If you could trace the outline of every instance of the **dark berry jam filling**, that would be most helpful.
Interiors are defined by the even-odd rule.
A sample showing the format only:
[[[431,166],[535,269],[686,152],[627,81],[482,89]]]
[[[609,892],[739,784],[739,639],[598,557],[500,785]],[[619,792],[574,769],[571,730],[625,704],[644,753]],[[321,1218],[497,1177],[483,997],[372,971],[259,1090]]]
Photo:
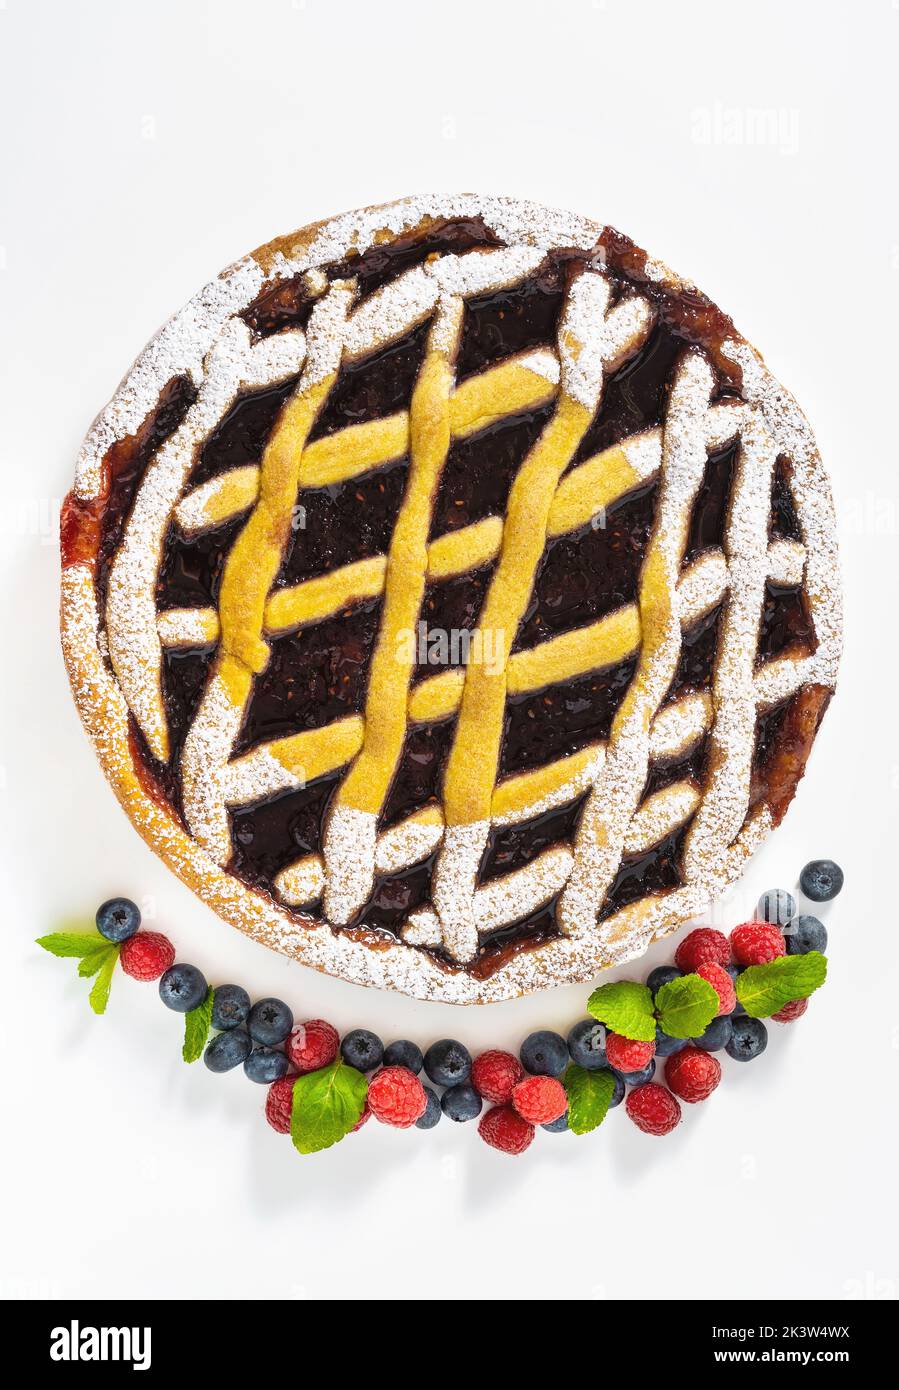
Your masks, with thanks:
[[[431,802],[440,800],[442,788],[442,773],[451,746],[455,723],[453,719],[434,724],[410,726],[406,733],[402,755],[382,812],[381,823],[384,827],[394,824]]]
[[[484,980],[489,978],[516,956],[558,938],[561,934],[557,924],[556,913],[558,902],[558,896],[543,907],[516,922],[492,932],[483,938],[470,972],[475,979]]]
[[[718,605],[689,628],[683,632],[680,656],[677,669],[668,694],[669,703],[691,691],[699,692],[712,687],[723,605]]]
[[[407,459],[351,480],[324,488],[308,489],[301,492],[302,500],[277,581],[277,587],[289,586],[367,558],[386,553],[402,500],[408,469]]]
[[[682,885],[683,879],[681,868],[684,844],[688,827],[684,826],[667,836],[649,851],[641,854],[622,857],[619,869],[609,889],[599,914],[599,920],[605,920],[624,908],[648,895],[670,891]]]
[[[552,414],[552,406],[542,408],[498,422],[470,437],[452,441],[438,489],[431,529],[432,538],[456,530],[490,516],[504,516],[512,482],[524,459]]]
[[[653,524],[658,488],[651,483],[622,498],[596,519],[596,524],[549,541],[539,566],[532,596],[514,644],[515,649],[532,647],[559,633],[590,624],[603,615],[636,600],[643,557]]]
[[[301,790],[284,792],[277,796],[233,811],[231,817],[233,855],[229,865],[230,871],[245,882],[269,891],[277,874],[304,855],[316,852],[321,848],[322,825],[330,799],[340,780],[341,773],[315,779]]]
[[[812,654],[817,646],[813,625],[803,590],[798,586],[778,586],[769,581],[765,585],[765,595],[761,618],[757,659],[759,663],[789,653]]]
[[[408,408],[415,381],[425,354],[428,325],[422,324],[410,334],[360,362],[347,364],[343,368],[310,435],[310,441],[327,436],[346,427],[385,417]]]
[[[335,720],[360,712],[364,704],[368,669],[379,622],[380,602],[370,601],[355,607],[349,615],[332,618],[271,642],[271,658],[264,672],[255,678],[244,723],[235,746],[236,755],[262,743],[314,728],[321,728]]]
[[[670,381],[676,361],[685,348],[684,342],[661,322],[657,322],[642,349],[617,372],[611,375],[604,385],[602,407],[583,438],[573,461],[575,465],[615,445],[629,436],[659,425],[665,413]]]
[[[780,456],[776,462],[772,485],[772,495],[769,525],[769,535],[772,540],[779,539],[802,541],[802,533],[794,502],[791,485],[792,467],[788,459]]]
[[[542,269],[518,286],[467,301],[457,362],[457,380],[461,381],[486,369],[505,357],[534,348],[550,346],[555,343],[567,282],[567,267],[572,259],[556,255],[548,257]]]
[[[420,863],[388,876],[377,878],[371,897],[358,915],[355,924],[378,928],[397,936],[408,914],[417,908],[427,905],[430,900],[431,875],[437,858],[436,853]]]
[[[689,563],[704,551],[723,546],[738,446],[734,443],[710,454],[707,461],[705,473],[692,509],[690,531],[685,557],[685,565]]]
[[[576,830],[581,811],[588,794],[585,793],[567,806],[550,812],[517,825],[495,827],[491,829],[480,869],[480,878],[482,882],[501,876],[536,858],[544,849],[571,840]]]
[[[500,773],[504,776],[542,766],[581,749],[591,743],[608,738],[614,716],[632,679],[636,664],[633,659],[577,679],[546,688],[531,695],[513,696],[507,702],[506,723],[500,758]]]
[[[245,518],[239,517],[192,537],[185,536],[175,524],[171,525],[166,537],[157,583],[157,605],[162,609],[216,606],[226,559],[245,522]]]
[[[650,766],[643,794],[644,799],[665,788],[680,782],[690,780],[699,788],[703,787],[705,779],[708,754],[708,738],[702,738],[685,756],[658,760]]]
[[[235,403],[203,444],[191,474],[191,487],[196,486],[220,474],[242,466],[259,464],[281,409],[296,387],[298,377],[292,377],[283,384],[243,394]]]

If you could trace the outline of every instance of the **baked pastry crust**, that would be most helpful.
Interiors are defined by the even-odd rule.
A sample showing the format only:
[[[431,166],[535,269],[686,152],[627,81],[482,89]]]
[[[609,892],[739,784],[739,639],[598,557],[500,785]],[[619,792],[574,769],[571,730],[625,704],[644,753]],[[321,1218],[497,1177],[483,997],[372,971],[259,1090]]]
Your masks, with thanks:
[[[482,1003],[584,979],[643,951],[726,889],[789,804],[835,681],[842,628],[831,491],[806,419],[747,342],[704,296],[607,227],[512,199],[423,197],[348,214],[267,244],[208,284],[150,343],[87,436],[63,515],[62,642],[75,700],[107,776],[136,828],[170,866],[221,916],[271,947],[336,976],[445,1002]],[[337,720],[237,749],[255,685],[268,666],[273,641],[375,599],[381,610],[362,708]],[[635,600],[539,643],[515,645],[547,541],[576,533],[649,481],[658,491]],[[302,489],[335,487],[408,456],[406,487],[387,550],[295,583],[277,582]],[[496,778],[507,700],[631,661],[633,668],[607,735],[550,762]],[[512,415],[547,410],[548,417],[512,482],[505,512],[433,535],[434,500],[452,441],[478,437]],[[460,378],[457,368],[467,305],[536,276],[548,254],[566,257],[564,300],[555,339]],[[231,813],[340,772],[317,848],[284,865],[264,888],[234,872]],[[477,629],[496,638],[493,650],[416,682],[414,654],[399,654],[420,613],[427,584],[480,571],[493,566]],[[644,349],[657,322],[675,317],[682,349],[667,378],[664,419],[581,458],[606,384]],[[415,331],[424,331],[423,357],[407,409],[315,435],[315,427],[344,370]],[[216,607],[157,607],[160,567],[168,529],[198,536],[241,520],[225,560]],[[196,479],[195,462],[225,417],[250,393],[286,388],[261,460]],[[456,718],[440,796],[387,824],[384,812],[408,731]],[[177,789],[166,772],[173,760],[162,676],[163,652],[214,647],[216,653],[179,756]],[[549,845],[506,874],[478,878],[490,837],[577,803],[572,839]],[[374,879],[433,859],[429,899],[406,915],[396,936],[365,920]],[[711,454],[730,448],[735,456],[721,544],[690,551],[691,525]],[[770,589],[799,591],[811,638],[759,659],[763,609]],[[713,679],[708,688],[674,687],[686,633],[720,610]],[[617,906],[611,885],[679,835],[677,881]],[[786,491],[798,534],[775,534],[770,523],[774,483]],[[677,766],[702,744],[702,773],[650,780],[655,765]],[[532,925],[548,901],[555,905],[552,932]],[[363,264],[378,272],[360,296],[358,274]]]

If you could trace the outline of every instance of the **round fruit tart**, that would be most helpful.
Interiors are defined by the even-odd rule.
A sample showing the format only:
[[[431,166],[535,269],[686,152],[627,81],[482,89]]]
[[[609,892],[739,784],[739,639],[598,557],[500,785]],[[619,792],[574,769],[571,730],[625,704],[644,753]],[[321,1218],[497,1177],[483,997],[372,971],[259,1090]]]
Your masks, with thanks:
[[[791,801],[836,680],[841,626],[834,519],[828,483],[806,420],[726,314],[613,228],[513,199],[422,197],[348,214],[269,242],[203,288],[145,349],[85,440],[62,518],[62,637],[75,698],[105,771],[132,822],[157,852],[223,919],[308,965],[356,981],[454,1003],[486,1002],[594,976],[695,915],[732,882]]]

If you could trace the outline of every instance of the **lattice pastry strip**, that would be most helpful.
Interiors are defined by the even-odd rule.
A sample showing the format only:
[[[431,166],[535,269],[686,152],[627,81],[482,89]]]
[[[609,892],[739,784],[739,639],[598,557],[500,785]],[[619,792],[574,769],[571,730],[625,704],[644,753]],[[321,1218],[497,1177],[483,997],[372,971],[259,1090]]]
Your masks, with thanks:
[[[415,628],[424,595],[428,564],[428,541],[435,498],[450,442],[449,405],[454,363],[462,324],[463,301],[455,295],[440,301],[429,337],[426,357],[414,389],[409,417],[410,467],[404,498],[393,532],[384,578],[384,604],[376,647],[372,657],[364,720],[362,746],[335,798],[325,830],[323,849],[327,865],[325,907],[329,919],[339,925],[349,922],[368,897],[374,880],[377,823],[403,748],[408,717],[407,706],[414,664],[412,652],[400,656],[404,635]]]

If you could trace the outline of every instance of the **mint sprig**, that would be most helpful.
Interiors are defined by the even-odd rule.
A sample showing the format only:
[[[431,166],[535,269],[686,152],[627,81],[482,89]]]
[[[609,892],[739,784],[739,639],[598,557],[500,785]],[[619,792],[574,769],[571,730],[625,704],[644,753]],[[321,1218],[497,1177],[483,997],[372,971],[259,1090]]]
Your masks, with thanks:
[[[318,1152],[342,1140],[357,1124],[363,1113],[369,1083],[364,1074],[339,1059],[327,1067],[298,1077],[294,1085],[291,1121],[291,1138],[296,1149],[303,1154]]]
[[[81,978],[97,977],[89,995],[89,1003],[95,1013],[104,1014],[108,1002],[113,972],[120,953],[120,945],[109,941],[97,931],[61,931],[38,938],[36,944],[57,957],[79,959],[78,973]]]
[[[207,1042],[211,1026],[214,997],[214,989],[210,986],[203,1001],[185,1015],[185,1030],[182,1056],[185,1063],[193,1063],[202,1056]]]
[[[652,993],[646,986],[635,982],[625,981],[600,986],[592,992],[587,1003],[587,1012],[614,1032],[631,1040],[654,1041],[656,1034],[656,1028]]]
[[[98,1015],[105,1013],[109,997],[113,972],[119,956],[120,945],[110,943],[110,948],[104,960],[99,967],[96,979],[89,995],[89,1002],[92,1009]]]
[[[609,1068],[587,1070],[573,1063],[566,1070],[562,1079],[568,1098],[568,1124],[571,1131],[579,1136],[588,1133],[600,1126],[606,1115],[615,1089],[615,1076]]]
[[[659,1025],[666,1034],[677,1039],[700,1037],[717,1014],[720,1006],[719,996],[711,984],[696,974],[688,974],[670,981],[661,986],[655,997]]]
[[[748,1015],[757,1018],[769,1017],[793,1001],[806,998],[825,982],[827,970],[826,956],[813,950],[804,955],[784,956],[764,964],[750,967],[740,973],[735,984],[737,997]]]
[[[106,962],[112,951],[118,959],[119,947],[115,944],[104,940],[102,945],[82,956],[78,965],[78,975],[83,978],[89,978],[97,974]]]
[[[100,949],[108,947],[112,944],[98,932],[94,931],[84,932],[62,932],[52,933],[37,939],[36,943],[47,951],[59,957],[83,958]]]

